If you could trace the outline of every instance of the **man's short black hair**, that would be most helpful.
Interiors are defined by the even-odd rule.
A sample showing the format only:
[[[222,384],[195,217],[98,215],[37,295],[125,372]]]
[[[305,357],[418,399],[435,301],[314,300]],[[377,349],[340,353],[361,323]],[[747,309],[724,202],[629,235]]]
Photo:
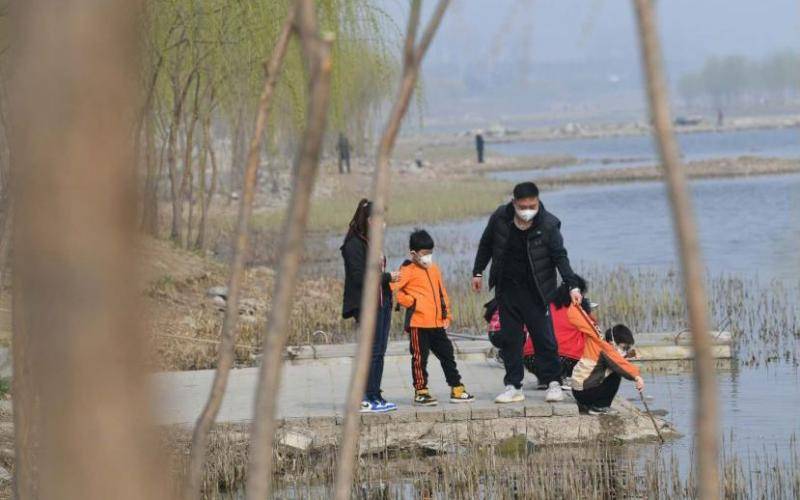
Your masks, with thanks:
[[[539,190],[535,183],[531,182],[524,182],[518,184],[514,187],[513,194],[515,200],[527,198],[539,197]]]
[[[634,340],[633,334],[629,328],[622,324],[617,324],[605,331],[605,337],[606,341],[611,342],[612,340],[617,344],[621,344],[634,345],[635,341]]]
[[[409,249],[413,251],[428,250],[433,250],[434,246],[434,241],[430,234],[425,229],[415,229],[411,234],[409,240]]]

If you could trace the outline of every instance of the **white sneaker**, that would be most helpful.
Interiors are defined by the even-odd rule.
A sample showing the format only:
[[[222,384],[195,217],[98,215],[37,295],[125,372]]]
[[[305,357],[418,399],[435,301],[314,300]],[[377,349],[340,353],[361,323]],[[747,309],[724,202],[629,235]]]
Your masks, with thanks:
[[[495,398],[495,403],[502,404],[508,403],[519,402],[524,401],[525,398],[524,393],[519,389],[517,389],[513,386],[507,385],[504,392],[499,395]]]
[[[563,391],[559,382],[557,381],[553,381],[549,383],[545,396],[545,402],[558,402],[563,401],[564,397]]]

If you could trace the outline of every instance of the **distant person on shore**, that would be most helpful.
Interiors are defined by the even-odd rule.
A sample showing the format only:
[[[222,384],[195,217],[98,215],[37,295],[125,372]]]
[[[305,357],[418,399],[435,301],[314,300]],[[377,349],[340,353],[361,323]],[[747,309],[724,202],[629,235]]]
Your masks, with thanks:
[[[490,288],[494,288],[499,308],[501,331],[498,339],[506,373],[504,380],[505,389],[494,401],[498,403],[509,403],[525,400],[521,389],[524,376],[522,353],[525,340],[524,327],[530,332],[537,356],[537,361],[542,377],[541,382],[548,385],[545,400],[552,402],[564,400],[560,382],[561,366],[548,305],[558,286],[557,271],[568,287],[572,302],[580,305],[582,298],[561,237],[559,219],[547,211],[540,200],[538,187],[532,181],[515,185],[512,202],[500,206],[489,219],[480,241],[473,268],[472,288],[476,293],[482,289],[483,272],[491,260]]]
[[[344,262],[345,275],[342,317],[346,319],[354,318],[358,324],[360,320],[362,294],[367,265],[368,243],[372,203],[363,198],[358,204],[357,208],[350,222],[348,231],[341,249]],[[367,386],[361,406],[361,412],[370,413],[396,410],[396,404],[386,401],[382,396],[381,385],[384,363],[384,358],[388,343],[393,298],[389,283],[399,280],[399,273],[383,272],[381,276],[378,304],[374,305],[378,309],[377,314]],[[383,270],[386,266],[386,258],[382,257]]]
[[[718,108],[717,115],[717,127],[723,127],[724,123],[724,116],[723,112],[721,108]]]
[[[351,173],[350,154],[351,147],[349,141],[344,133],[340,132],[337,144],[339,174]]]
[[[453,344],[448,337],[446,330],[450,323],[451,308],[449,299],[439,267],[433,262],[434,242],[428,231],[417,229],[410,236],[409,242],[410,258],[403,263],[399,272],[399,279],[390,286],[397,295],[397,303],[406,308],[406,330],[410,337],[410,350],[412,357],[412,377],[414,389],[414,404],[422,406],[435,406],[439,401],[429,392],[427,365],[429,351],[433,353],[440,361],[447,383],[451,387],[450,398],[451,403],[473,402],[475,397],[466,391],[457,368]]]
[[[475,137],[475,143],[478,163],[480,164],[484,163],[484,138],[482,132],[478,131]]]
[[[610,343],[604,339],[596,322],[579,305],[571,304],[565,307],[567,320],[584,336],[584,345],[583,352],[572,373],[572,393],[577,403],[580,412],[595,415],[612,414],[611,405],[617,393],[623,377],[635,382],[637,390],[644,391],[645,384],[638,368],[634,365]],[[624,340],[632,345],[633,340],[632,333],[630,338]]]

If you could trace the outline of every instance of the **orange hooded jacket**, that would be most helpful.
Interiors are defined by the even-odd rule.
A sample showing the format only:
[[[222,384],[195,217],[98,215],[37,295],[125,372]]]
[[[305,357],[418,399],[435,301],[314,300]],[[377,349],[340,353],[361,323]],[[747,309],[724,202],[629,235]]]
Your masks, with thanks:
[[[392,291],[395,292],[398,304],[409,310],[411,314],[410,322],[407,326],[417,328],[448,328],[450,321],[450,304],[448,295],[442,279],[441,272],[437,265],[433,263],[426,267],[411,261],[405,261],[400,268],[400,280],[391,284]]]
[[[573,390],[585,390],[598,386],[612,371],[627,379],[632,380],[641,375],[639,369],[617,352],[615,348],[601,337],[599,329],[593,319],[577,305],[570,305],[567,311],[568,321],[583,334],[585,341],[581,358],[575,366],[572,374]]]

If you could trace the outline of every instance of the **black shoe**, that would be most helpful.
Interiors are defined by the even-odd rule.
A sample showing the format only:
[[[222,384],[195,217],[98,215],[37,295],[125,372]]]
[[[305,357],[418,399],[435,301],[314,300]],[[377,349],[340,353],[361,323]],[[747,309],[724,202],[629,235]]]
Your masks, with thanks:
[[[430,393],[427,389],[423,389],[415,391],[414,405],[421,406],[434,406],[438,405],[438,400],[433,396]]]
[[[589,414],[590,408],[589,406],[581,404],[582,403],[577,403],[579,413],[584,415]]]
[[[603,407],[591,406],[588,410],[588,414],[593,415],[616,415],[618,412],[610,407]]]

